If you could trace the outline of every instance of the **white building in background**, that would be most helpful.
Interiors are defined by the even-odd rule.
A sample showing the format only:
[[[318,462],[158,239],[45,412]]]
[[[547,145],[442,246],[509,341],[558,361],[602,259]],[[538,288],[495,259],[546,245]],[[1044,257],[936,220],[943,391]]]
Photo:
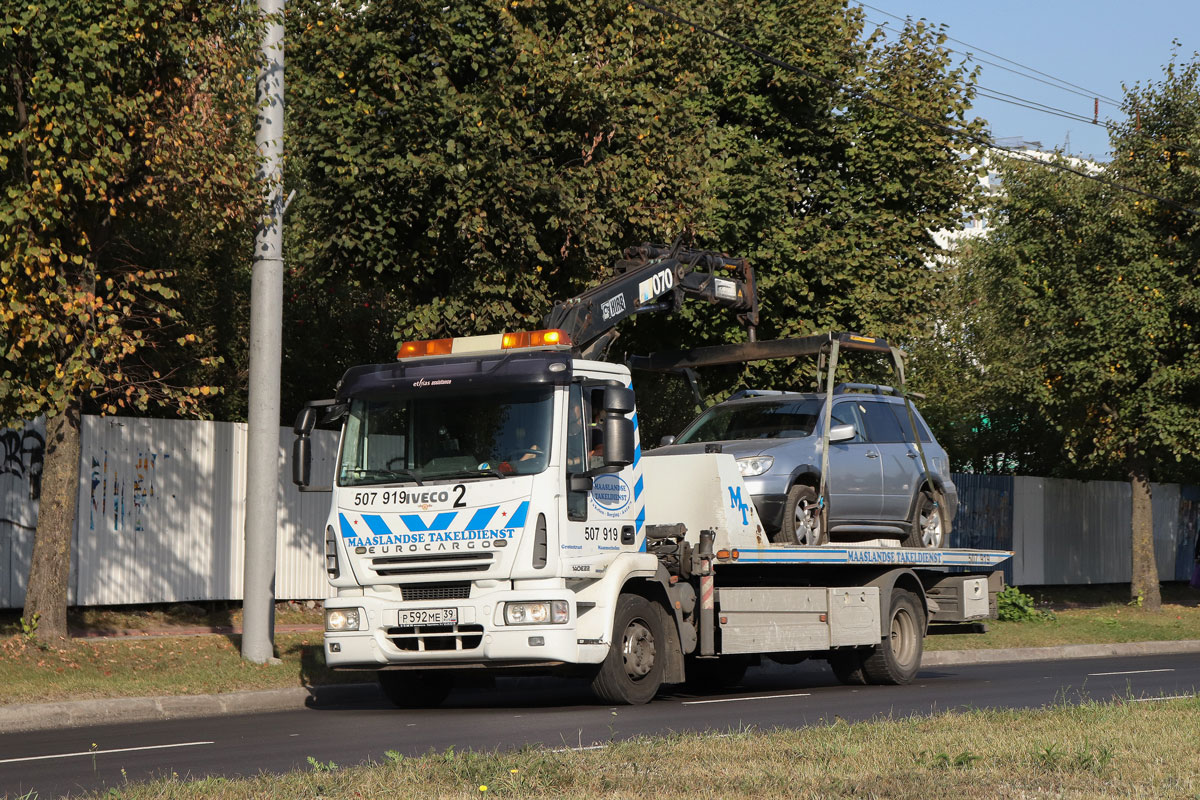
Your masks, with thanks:
[[[994,197],[1003,191],[1003,181],[996,164],[1001,158],[1013,156],[1027,160],[1051,161],[1062,154],[1043,150],[1041,142],[1024,140],[1020,137],[996,139],[996,144],[1006,150],[993,149],[985,153],[982,162],[986,172],[980,176],[979,180],[986,197]],[[963,226],[959,229],[934,231],[932,235],[936,244],[944,250],[952,250],[961,242],[969,238],[987,235],[991,225],[988,208],[964,214]],[[1065,161],[1070,167],[1095,174],[1103,170],[1103,165],[1087,160],[1068,156]]]

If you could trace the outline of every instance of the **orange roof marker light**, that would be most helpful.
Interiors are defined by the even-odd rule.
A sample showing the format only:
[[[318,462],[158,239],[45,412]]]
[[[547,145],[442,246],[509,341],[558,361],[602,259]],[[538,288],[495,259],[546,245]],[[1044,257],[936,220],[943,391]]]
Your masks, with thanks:
[[[571,340],[567,333],[558,329],[512,332],[508,333],[407,342],[402,344],[397,353],[397,359],[403,359],[434,356],[492,352],[524,348],[559,347],[571,347]]]

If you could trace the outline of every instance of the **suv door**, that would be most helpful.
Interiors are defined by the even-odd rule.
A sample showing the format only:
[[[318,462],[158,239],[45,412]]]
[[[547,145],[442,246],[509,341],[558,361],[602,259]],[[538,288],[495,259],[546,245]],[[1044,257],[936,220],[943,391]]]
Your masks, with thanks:
[[[853,398],[835,400],[832,412],[832,425],[853,424],[857,433],[854,439],[831,444],[829,448],[829,471],[826,489],[829,498],[830,529],[839,524],[856,521],[876,521],[880,518],[882,486],[881,458],[878,449],[868,442],[860,404]]]
[[[893,522],[908,522],[917,483],[920,477],[920,466],[915,447],[905,442],[906,438],[893,404],[881,399],[861,400],[860,407],[865,419],[868,440],[879,449],[882,477],[880,519]]]

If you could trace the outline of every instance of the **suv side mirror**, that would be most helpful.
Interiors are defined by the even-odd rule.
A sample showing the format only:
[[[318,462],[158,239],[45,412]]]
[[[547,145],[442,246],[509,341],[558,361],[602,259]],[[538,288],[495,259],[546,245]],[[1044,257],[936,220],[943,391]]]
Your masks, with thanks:
[[[671,435],[665,435],[660,438],[659,446],[666,446],[671,445],[675,443],[675,436]]]
[[[832,426],[830,430],[829,437],[830,443],[834,443],[846,441],[854,439],[857,434],[855,426],[850,423]]]

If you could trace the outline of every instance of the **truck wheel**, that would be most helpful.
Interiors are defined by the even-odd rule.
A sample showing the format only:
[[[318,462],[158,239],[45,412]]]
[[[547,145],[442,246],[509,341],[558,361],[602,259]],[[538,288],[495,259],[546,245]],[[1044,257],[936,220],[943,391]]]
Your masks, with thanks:
[[[921,663],[925,625],[925,617],[920,600],[910,591],[896,587],[892,592],[888,617],[889,621],[888,633],[881,643],[873,647],[869,656],[862,662],[862,670],[868,682],[874,684],[902,685],[909,683],[915,678]]]
[[[807,546],[817,546],[825,543],[827,539],[826,533],[823,529],[820,510],[817,505],[816,490],[809,486],[801,484],[792,485],[786,497],[780,538],[783,543]]]
[[[930,493],[923,490],[918,498],[910,530],[904,541],[902,546],[931,549],[941,548],[944,544],[944,528],[942,514],[938,504]]]
[[[871,652],[869,649],[865,651],[859,648],[837,650],[828,657],[828,662],[838,681],[845,685],[863,685],[867,683],[867,678],[863,669],[864,662]]]
[[[453,677],[449,673],[440,671],[426,672],[395,670],[385,670],[378,673],[380,687],[389,700],[397,707],[410,709],[436,707],[446,699],[453,687]]]
[[[685,665],[686,683],[688,687],[697,690],[716,690],[730,688],[741,682],[750,663],[750,657],[741,655],[728,655],[717,658],[688,658]]]
[[[665,648],[667,640],[660,611],[649,601],[639,595],[623,594],[618,599],[614,620],[612,641],[608,654],[592,682],[592,690],[603,701],[616,704],[635,705],[649,702],[661,686],[664,669]]]

